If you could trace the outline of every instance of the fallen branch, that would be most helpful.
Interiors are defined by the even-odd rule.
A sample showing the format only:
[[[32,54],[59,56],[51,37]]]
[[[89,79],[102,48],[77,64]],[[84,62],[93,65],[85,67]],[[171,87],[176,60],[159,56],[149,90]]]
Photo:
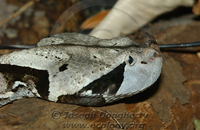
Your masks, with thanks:
[[[11,20],[16,17],[22,13],[28,8],[34,4],[36,2],[33,0],[31,1],[30,1],[23,6],[16,12],[11,15],[13,16],[11,16],[3,21],[3,22],[0,23],[0,28]],[[40,0],[36,0],[38,1]]]

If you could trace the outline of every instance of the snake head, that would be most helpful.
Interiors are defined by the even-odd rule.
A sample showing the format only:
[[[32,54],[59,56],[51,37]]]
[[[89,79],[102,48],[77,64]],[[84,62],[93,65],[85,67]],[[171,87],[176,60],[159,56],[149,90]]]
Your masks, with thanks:
[[[146,34],[150,39],[150,40],[144,43],[140,43],[142,44],[146,44],[148,46],[143,45],[143,47],[135,49],[136,48],[131,48],[129,52],[125,57],[125,61],[126,65],[124,69],[124,78],[122,83],[119,89],[116,94],[116,96],[118,96],[122,98],[131,96],[140,92],[143,91],[149,87],[157,80],[160,75],[162,66],[162,60],[163,62],[162,56],[157,43],[154,37],[147,33]]]

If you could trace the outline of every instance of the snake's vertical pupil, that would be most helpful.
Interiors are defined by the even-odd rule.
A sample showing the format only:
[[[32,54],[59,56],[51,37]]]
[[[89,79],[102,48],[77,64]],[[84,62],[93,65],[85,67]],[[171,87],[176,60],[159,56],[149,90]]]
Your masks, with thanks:
[[[132,64],[133,60],[133,59],[130,55],[128,59],[129,64]]]

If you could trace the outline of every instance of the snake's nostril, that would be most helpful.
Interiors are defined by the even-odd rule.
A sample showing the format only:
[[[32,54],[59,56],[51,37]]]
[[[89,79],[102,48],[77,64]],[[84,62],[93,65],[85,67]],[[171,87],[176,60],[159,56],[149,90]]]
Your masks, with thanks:
[[[154,53],[154,51],[150,51],[147,55],[148,58],[154,58],[155,51]]]
[[[146,49],[145,55],[147,58],[152,59],[153,59],[160,56],[159,52],[153,49],[148,49],[147,51]]]
[[[155,51],[153,56],[156,57],[154,58],[161,56],[156,52]]]

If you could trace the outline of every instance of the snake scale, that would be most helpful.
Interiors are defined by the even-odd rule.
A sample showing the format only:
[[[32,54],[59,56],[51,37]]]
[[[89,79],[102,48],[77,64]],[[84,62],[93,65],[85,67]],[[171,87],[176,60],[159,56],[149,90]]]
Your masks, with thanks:
[[[162,64],[162,56],[158,46],[154,38],[149,35],[150,39],[149,41],[141,43],[137,43],[127,37],[119,37],[111,39],[100,39],[88,35],[76,33],[62,33],[41,39],[35,48],[27,49],[22,50],[0,56],[0,106],[5,105],[15,100],[30,97],[38,97],[49,101],[76,104],[87,106],[99,106],[116,101],[125,97],[129,97],[144,90],[153,84],[158,78],[161,72]]]

